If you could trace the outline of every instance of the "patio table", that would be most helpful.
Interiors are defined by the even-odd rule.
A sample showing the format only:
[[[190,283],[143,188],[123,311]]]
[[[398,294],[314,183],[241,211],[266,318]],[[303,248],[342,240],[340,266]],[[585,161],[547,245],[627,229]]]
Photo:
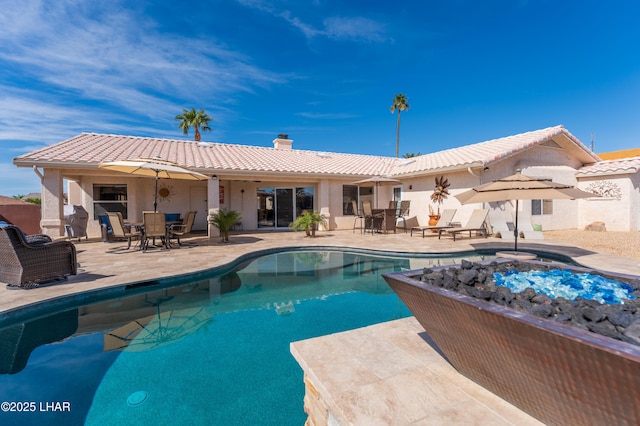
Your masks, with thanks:
[[[384,231],[385,232],[392,230],[396,233],[396,209],[390,208],[392,209],[386,208],[388,209],[373,209],[372,211],[374,216],[372,225],[372,229],[376,230],[380,233]]]

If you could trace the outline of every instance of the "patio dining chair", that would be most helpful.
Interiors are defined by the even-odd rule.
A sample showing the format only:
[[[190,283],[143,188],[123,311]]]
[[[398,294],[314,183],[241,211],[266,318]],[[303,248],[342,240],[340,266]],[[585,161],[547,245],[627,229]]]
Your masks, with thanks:
[[[167,237],[168,233],[166,223],[165,214],[160,212],[150,211],[143,211],[143,234],[142,251],[145,252],[149,247],[149,240],[153,239],[154,245],[156,238],[160,239],[162,243],[167,249],[170,248],[169,242]]]
[[[402,219],[403,223],[403,229],[406,234],[407,229],[406,220],[409,215],[410,207],[410,200],[403,200],[405,201],[400,201],[400,206],[397,215],[397,219]]]
[[[126,239],[128,243],[126,249],[128,250],[131,246],[131,242],[135,239],[140,240],[141,234],[139,231],[133,230],[125,225],[123,217],[120,212],[108,212],[107,214],[112,230],[112,234],[114,238]]]
[[[382,225],[383,218],[382,214],[373,212],[370,201],[362,201],[365,228],[365,232],[367,229],[371,229],[372,235],[376,229],[380,230]]]
[[[197,211],[188,211],[185,220],[183,224],[176,224],[169,226],[168,231],[169,244],[174,237],[177,241],[179,246],[183,244],[180,240],[180,237],[184,237],[189,235],[191,233]]]
[[[355,231],[357,222],[360,221],[360,230],[362,234],[364,228],[363,223],[365,219],[364,215],[360,209],[358,209],[357,201],[353,200],[351,202],[354,216],[353,231],[354,233]]]

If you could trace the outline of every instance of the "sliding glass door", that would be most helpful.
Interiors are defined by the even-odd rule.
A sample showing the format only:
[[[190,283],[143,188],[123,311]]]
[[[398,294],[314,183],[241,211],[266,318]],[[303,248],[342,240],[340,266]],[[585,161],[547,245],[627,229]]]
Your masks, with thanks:
[[[286,187],[279,188],[273,187],[262,187],[257,189],[258,205],[258,228],[288,228],[289,224],[305,210],[313,210],[314,200],[314,187],[296,187],[298,188]]]

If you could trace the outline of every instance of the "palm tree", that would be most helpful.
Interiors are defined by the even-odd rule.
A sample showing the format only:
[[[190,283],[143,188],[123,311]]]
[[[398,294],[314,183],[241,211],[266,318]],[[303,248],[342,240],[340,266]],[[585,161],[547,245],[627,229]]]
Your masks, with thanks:
[[[409,106],[407,98],[404,94],[398,93],[393,100],[393,103],[390,109],[391,113],[395,113],[397,109],[398,116],[397,116],[396,139],[396,159],[399,155],[399,147],[400,125],[400,115],[402,111],[408,110],[410,106]]]
[[[222,242],[229,242],[229,234],[232,227],[240,223],[242,218],[239,212],[232,210],[227,211],[222,209],[217,212],[213,214],[209,217],[209,222],[213,225],[218,228],[221,234],[222,238]]]
[[[208,116],[202,108],[198,113],[194,107],[191,110],[183,109],[183,113],[175,117],[176,120],[180,120],[179,127],[183,132],[184,136],[188,134],[189,128],[193,127],[195,131],[195,136],[194,140],[197,142],[201,140],[200,129],[203,131],[209,131],[212,129],[208,126],[209,121],[213,121],[213,118]]]

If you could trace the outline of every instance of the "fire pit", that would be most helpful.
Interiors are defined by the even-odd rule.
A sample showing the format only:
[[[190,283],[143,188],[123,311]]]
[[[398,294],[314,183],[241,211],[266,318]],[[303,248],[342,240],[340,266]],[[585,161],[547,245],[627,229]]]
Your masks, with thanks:
[[[504,259],[492,262],[466,263],[453,271],[451,267],[440,267],[422,271],[412,271],[387,274],[383,277],[412,312],[450,363],[462,374],[545,423],[554,425],[623,424],[640,425],[640,346],[592,332],[581,326],[574,326],[541,317],[539,311],[535,314],[490,301],[496,298],[486,293],[486,277],[504,262],[515,262]],[[638,286],[638,277],[609,273],[602,276]],[[545,262],[523,261],[517,263],[521,268],[538,269],[548,267]],[[436,285],[420,281],[426,274],[444,280]],[[553,268],[568,268],[577,273],[594,272],[587,269],[554,264]],[[475,276],[474,282],[453,283],[461,277]],[[628,341],[633,341],[633,333],[629,333]]]

